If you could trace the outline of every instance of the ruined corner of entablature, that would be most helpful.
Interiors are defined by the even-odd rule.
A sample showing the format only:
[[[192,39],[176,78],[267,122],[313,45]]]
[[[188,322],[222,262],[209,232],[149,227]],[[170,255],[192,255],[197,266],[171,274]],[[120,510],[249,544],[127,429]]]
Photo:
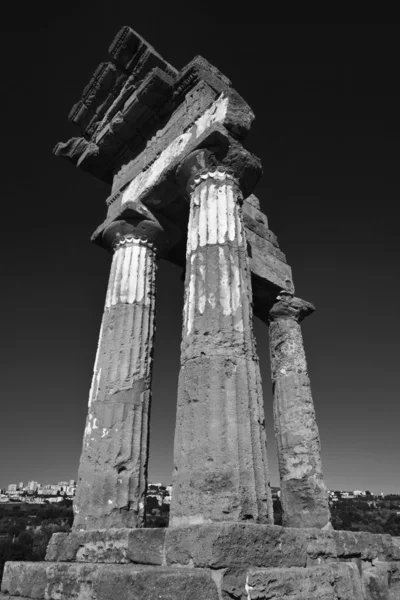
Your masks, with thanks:
[[[225,119],[225,128],[240,142],[244,142],[244,141],[249,133],[255,118],[255,114],[249,105],[240,95],[235,89],[230,89],[224,92],[225,95],[228,99],[227,113]]]

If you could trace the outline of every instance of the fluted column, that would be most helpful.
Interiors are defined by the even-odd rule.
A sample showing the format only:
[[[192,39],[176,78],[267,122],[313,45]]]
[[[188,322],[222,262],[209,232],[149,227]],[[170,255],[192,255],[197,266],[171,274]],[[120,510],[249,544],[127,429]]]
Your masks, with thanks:
[[[283,518],[283,525],[290,527],[313,527],[320,528],[329,527],[330,515],[327,490],[323,478],[319,436],[307,367],[300,322],[305,317],[315,310],[313,305],[298,298],[287,292],[281,292],[269,313],[269,328],[272,382],[273,382],[275,432],[277,444]]]
[[[152,354],[154,331],[156,255],[154,243],[160,228],[150,222],[130,223],[126,220],[112,223],[103,236],[106,245],[111,245],[114,251],[89,400],[88,412],[79,469],[79,478],[74,506],[74,529],[141,527],[144,523],[144,504],[147,480],[149,414],[151,395]]]
[[[272,506],[267,461],[265,428],[260,373],[252,327],[252,294],[248,259],[241,214],[241,194],[233,176],[224,170],[205,170],[190,180],[190,213],[188,231],[183,330],[174,451],[173,487],[171,505],[171,525],[221,521],[272,522]]]

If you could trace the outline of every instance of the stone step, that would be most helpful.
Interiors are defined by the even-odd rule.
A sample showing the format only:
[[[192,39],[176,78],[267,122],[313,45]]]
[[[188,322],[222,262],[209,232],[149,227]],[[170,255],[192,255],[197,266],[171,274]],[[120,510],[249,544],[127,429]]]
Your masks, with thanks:
[[[325,565],[306,568],[282,568],[216,571],[208,569],[200,569],[164,567],[141,567],[128,565],[79,563],[9,562],[5,568],[2,586],[3,600],[15,596],[39,600],[69,600],[73,598],[88,600],[184,600],[209,600],[232,599],[265,600],[273,598],[277,600],[346,600],[364,600],[361,578],[355,563],[330,563]],[[387,594],[378,596],[384,600],[395,599]]]
[[[400,561],[400,547],[390,535],[371,534],[366,532],[326,531],[309,528],[285,528],[281,526],[227,522],[153,529],[121,529],[74,531],[69,534],[59,533],[53,535],[48,546],[46,561],[56,561],[106,563],[133,563],[146,565],[191,566],[202,568],[263,567],[307,567],[326,561],[344,560],[373,561]]]

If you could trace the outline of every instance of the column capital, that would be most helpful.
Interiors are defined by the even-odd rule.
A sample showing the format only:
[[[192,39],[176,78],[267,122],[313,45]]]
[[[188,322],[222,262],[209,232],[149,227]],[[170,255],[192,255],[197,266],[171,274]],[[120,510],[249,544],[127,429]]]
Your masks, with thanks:
[[[213,178],[217,181],[231,180],[233,184],[237,187],[238,197],[247,197],[252,191],[262,173],[261,164],[258,158],[237,144],[231,144],[227,147],[223,148],[218,147],[197,149],[184,158],[176,169],[176,180],[186,196],[190,196],[195,187],[208,178]]]
[[[269,312],[269,321],[271,322],[283,319],[291,318],[299,322],[311,314],[315,311],[314,305],[293,295],[292,293],[285,290],[282,290],[277,297],[275,302]]]
[[[156,251],[158,255],[162,255],[171,245],[176,242],[176,231],[172,236],[170,231],[163,227],[159,221],[155,219],[135,218],[126,218],[113,221],[106,226],[102,234],[102,245],[112,251],[116,250],[121,244],[128,243],[134,239],[138,240],[152,248]]]
[[[208,178],[215,178],[218,182],[228,178],[234,181],[234,176],[232,170],[224,167],[217,158],[215,154],[209,149],[205,148],[194,151],[183,160],[178,167],[176,173],[176,177],[178,184],[188,197],[196,186]]]

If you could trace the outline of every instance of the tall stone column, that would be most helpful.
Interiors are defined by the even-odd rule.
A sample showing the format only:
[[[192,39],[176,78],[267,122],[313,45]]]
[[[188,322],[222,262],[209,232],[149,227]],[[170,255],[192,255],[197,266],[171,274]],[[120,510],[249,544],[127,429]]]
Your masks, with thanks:
[[[240,521],[270,523],[273,517],[267,460],[265,427],[259,366],[253,333],[251,280],[241,212],[241,194],[234,177],[225,170],[205,168],[199,171],[192,168],[188,183],[190,199],[190,213],[188,230],[183,330],[174,451],[173,487],[171,505],[171,525],[227,521]]]
[[[320,442],[303,343],[300,321],[315,310],[313,305],[298,298],[287,292],[281,292],[269,313],[269,330],[272,380],[273,384],[275,431],[277,446],[283,516],[283,525],[290,527],[313,527],[320,528],[329,527],[330,515],[327,490],[323,478],[320,448]]]
[[[127,527],[141,527],[144,523],[144,504],[147,482],[149,415],[151,396],[152,352],[153,348],[155,300],[156,244],[162,232],[161,227],[155,222],[145,220],[115,221],[103,234],[103,243],[114,251],[89,398],[89,405],[80,464],[76,499],[74,505],[74,529],[93,529]]]

